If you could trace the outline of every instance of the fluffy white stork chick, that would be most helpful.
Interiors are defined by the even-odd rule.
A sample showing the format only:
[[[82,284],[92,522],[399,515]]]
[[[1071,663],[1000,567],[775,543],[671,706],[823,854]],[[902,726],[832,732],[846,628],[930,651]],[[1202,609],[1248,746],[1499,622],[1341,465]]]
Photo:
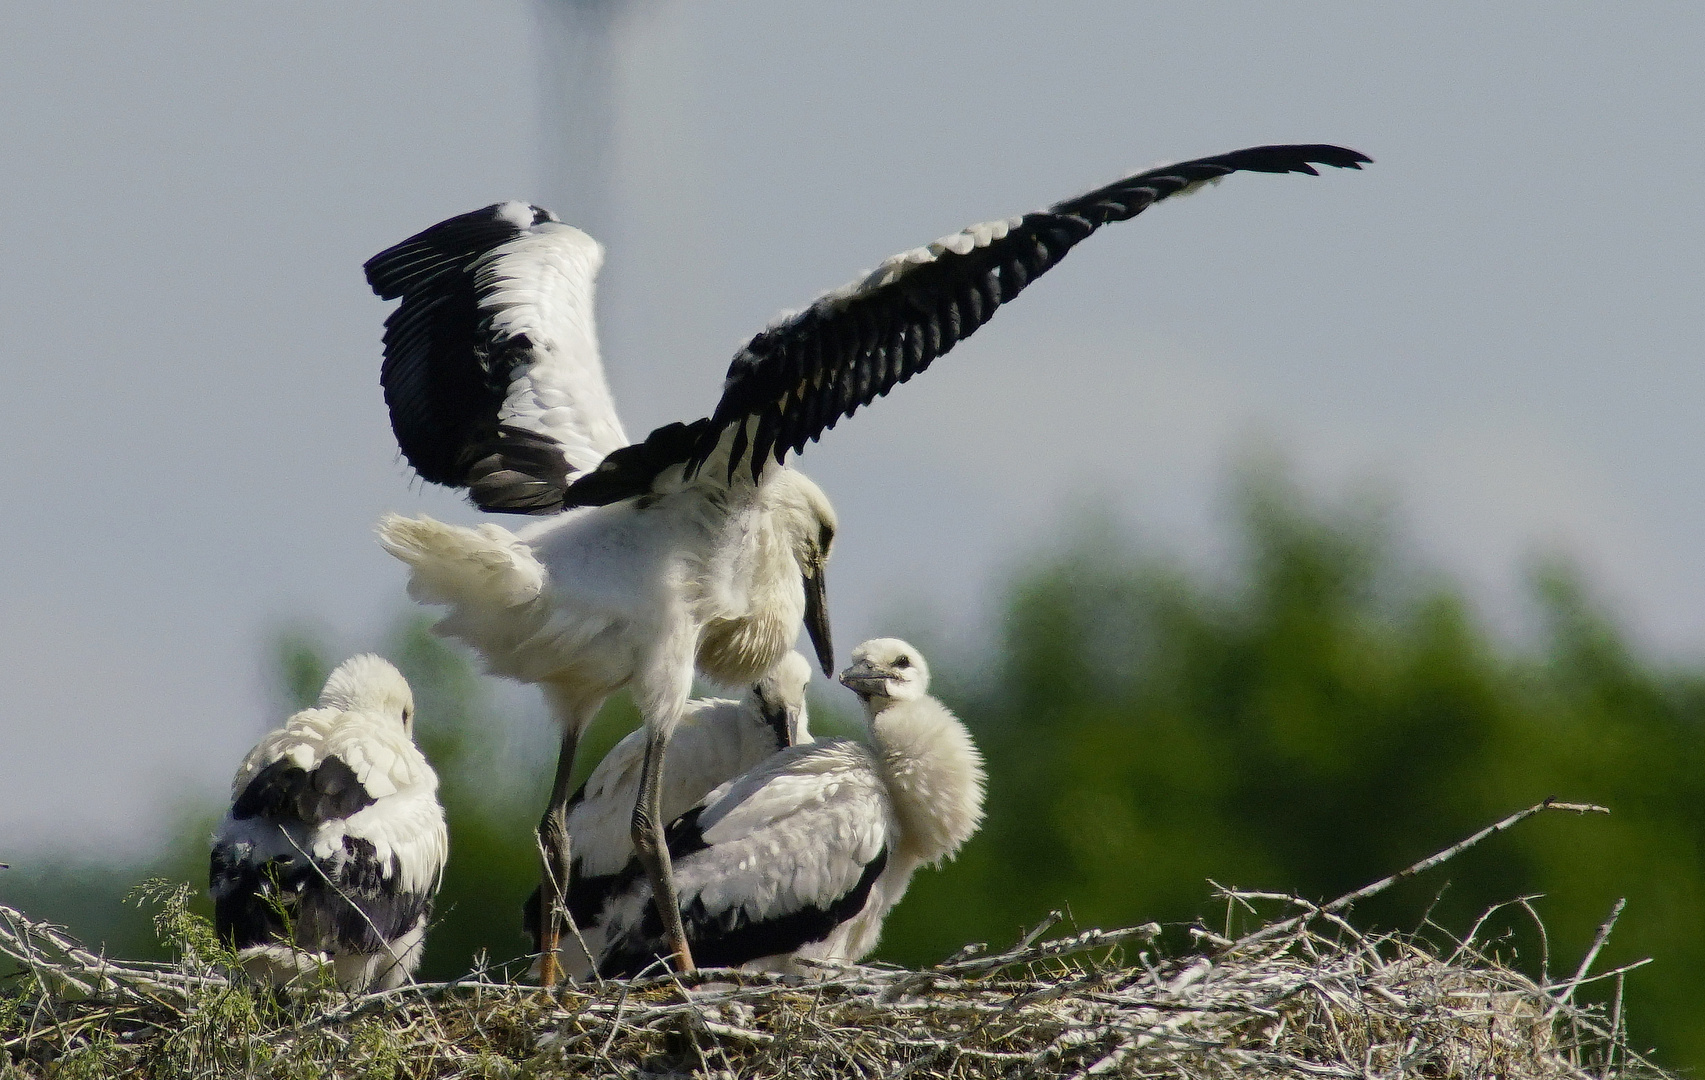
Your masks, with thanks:
[[[885,916],[902,897],[916,868],[948,860],[974,834],[981,820],[985,773],[968,731],[945,706],[927,694],[928,668],[918,650],[898,639],[877,639],[860,645],[841,679],[862,698],[868,722],[869,744],[833,738],[779,752],[761,766],[716,789],[698,806],[669,825],[668,835],[689,943],[700,964],[786,971],[796,958],[855,962],[875,948]],[[632,976],[655,964],[668,949],[647,886],[636,866],[631,866],[587,936],[604,976]]]
[[[289,717],[285,726],[266,735],[245,758],[232,783],[232,807],[213,837],[210,879],[217,931],[252,976],[278,984],[315,975],[328,964],[337,985],[348,990],[397,987],[419,964],[429,915],[447,857],[448,841],[436,775],[413,741],[413,697],[407,682],[389,662],[372,654],[346,660],[330,675],[316,706]]]
[[[662,811],[672,821],[703,800],[714,789],[760,764],[782,749],[811,742],[805,693],[812,667],[800,653],[790,651],[740,699],[694,699],[671,741],[662,780]],[[570,799],[567,815],[571,865],[565,903],[577,926],[591,927],[635,857],[630,828],[631,813],[637,797],[646,744],[644,730],[632,732],[611,749]],[[588,971],[588,960],[574,937],[565,937],[559,950],[568,971]],[[536,952],[539,948],[538,889],[525,905],[524,920]]]
[[[928,367],[1103,225],[1130,219],[1158,202],[1238,171],[1315,174],[1315,164],[1354,169],[1368,158],[1339,146],[1260,146],[1152,169],[1022,217],[979,224],[898,255],[755,335],[733,358],[713,412],[689,423],[671,423],[629,445],[604,377],[593,317],[593,284],[603,256],[598,243],[541,208],[513,201],[443,221],[367,261],[365,270],[375,293],[402,302],[387,320],[381,380],[400,449],[424,480],[464,488],[482,510],[556,515],[517,535],[489,524],[473,530],[389,517],[380,527],[384,546],[411,566],[414,595],[452,609],[443,627],[480,651],[493,671],[542,684],[565,731],[558,777],[540,832],[552,860],[562,863],[562,818],[576,739],[610,692],[630,682],[649,734],[648,757],[660,757],[686,706],[694,668],[727,685],[747,685],[790,648],[803,618],[826,675],[832,666],[822,575],[837,523],[822,492],[784,463],[838,422]],[[652,763],[632,825],[682,967],[692,965],[675,914]]]

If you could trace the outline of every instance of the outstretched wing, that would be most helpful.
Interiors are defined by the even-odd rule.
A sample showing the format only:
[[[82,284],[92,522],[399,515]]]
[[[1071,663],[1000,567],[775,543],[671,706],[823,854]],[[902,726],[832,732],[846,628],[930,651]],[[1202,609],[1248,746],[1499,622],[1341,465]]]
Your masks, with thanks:
[[[662,469],[684,463],[689,474],[709,463],[726,481],[744,466],[756,480],[770,460],[779,463],[853,412],[924,369],[990,319],[998,308],[1059,262],[1071,248],[1102,226],[1134,217],[1153,204],[1238,171],[1317,174],[1314,164],[1353,169],[1372,160],[1355,151],[1331,145],[1279,145],[1256,147],[1152,169],[1023,217],[980,224],[889,259],[874,271],[824,295],[803,312],[777,322],[754,337],[731,362],[720,403],[708,419],[657,429],[645,442],[614,453],[598,470],[572,484],[564,505],[599,505],[645,492]]]
[[[471,501],[487,511],[540,513],[556,510],[572,476],[589,471],[628,440],[617,416],[599,356],[593,310],[594,281],[604,254],[594,240],[539,207],[508,201],[444,221],[373,257],[364,266],[369,285],[383,299],[401,298],[402,304],[387,318],[381,379],[398,444],[410,464],[428,481],[468,489]]]

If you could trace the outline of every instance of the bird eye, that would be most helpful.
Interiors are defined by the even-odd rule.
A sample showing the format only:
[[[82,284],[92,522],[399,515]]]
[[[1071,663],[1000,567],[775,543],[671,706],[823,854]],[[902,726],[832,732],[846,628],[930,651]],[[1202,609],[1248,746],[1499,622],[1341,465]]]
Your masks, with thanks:
[[[902,669],[909,668],[911,664],[910,658],[902,654],[893,662],[893,666],[897,669]]]

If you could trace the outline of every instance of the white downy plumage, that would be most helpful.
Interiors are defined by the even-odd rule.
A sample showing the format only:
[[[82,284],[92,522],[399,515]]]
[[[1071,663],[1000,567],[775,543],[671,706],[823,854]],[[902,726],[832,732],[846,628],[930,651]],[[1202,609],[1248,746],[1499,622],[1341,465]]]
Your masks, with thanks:
[[[556,514],[516,534],[492,525],[468,528],[389,516],[379,526],[385,549],[410,565],[413,596],[452,609],[442,628],[478,649],[491,671],[542,685],[564,732],[556,785],[540,831],[551,860],[560,861],[567,783],[578,738],[609,694],[630,683],[649,734],[648,756],[661,756],[686,706],[695,668],[722,685],[748,685],[791,647],[803,619],[826,675],[832,666],[822,580],[837,521],[822,491],[783,462],[845,417],[927,368],[1097,229],[1236,171],[1315,173],[1314,163],[1354,169],[1368,158],[1337,146],[1261,146],[1149,170],[1023,217],[977,225],[900,255],[760,332],[735,356],[712,415],[659,428],[638,444],[626,445],[598,355],[591,293],[602,253],[596,242],[539,208],[511,201],[449,219],[372,258],[365,269],[378,295],[403,301],[387,322],[382,380],[400,448],[423,479],[463,488],[483,510]],[[635,842],[664,910],[678,967],[692,965],[675,912],[655,784],[643,785],[633,824]]]
[[[278,984],[317,977],[327,967],[338,986],[351,990],[396,987],[419,965],[428,918],[447,857],[448,839],[434,772],[413,741],[413,699],[407,683],[390,663],[371,654],[345,660],[329,677],[316,707],[292,715],[283,727],[266,735],[245,758],[232,783],[232,806],[214,836],[209,875],[217,932],[233,948],[250,975]]]
[[[790,971],[794,960],[855,961],[875,948],[885,916],[902,897],[915,870],[947,860],[973,835],[982,817],[984,777],[980,755],[957,717],[927,693],[928,669],[919,651],[898,639],[876,639],[859,646],[841,680],[861,696],[869,726],[869,744],[834,738],[786,750],[717,789],[668,828],[668,835],[689,943],[701,964]],[[630,976],[646,969],[668,950],[647,884],[635,867],[585,932],[603,975]]]

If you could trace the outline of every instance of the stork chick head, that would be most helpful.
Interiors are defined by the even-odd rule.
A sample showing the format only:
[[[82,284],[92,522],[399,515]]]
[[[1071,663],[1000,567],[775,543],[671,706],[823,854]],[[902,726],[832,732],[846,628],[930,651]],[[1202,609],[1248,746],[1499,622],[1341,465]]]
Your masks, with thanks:
[[[809,740],[805,708],[805,690],[811,676],[811,667],[808,661],[796,651],[788,651],[752,688],[752,695],[764,717],[777,726],[788,747]]]
[[[832,642],[826,604],[825,571],[838,526],[838,518],[827,497],[817,485],[798,471],[786,467],[773,470],[768,480],[766,504],[794,556],[802,576],[805,598],[804,621],[825,677],[832,677],[834,661]]]
[[[374,654],[360,654],[345,661],[331,673],[319,698],[319,707],[353,711],[370,712],[394,717],[412,738],[414,707],[412,691],[401,673],[388,661]]]
[[[919,650],[902,640],[891,638],[879,638],[864,642],[852,652],[853,663],[840,675],[840,681],[855,692],[874,713],[892,702],[913,700],[922,697],[927,693],[929,682],[929,669]]]

